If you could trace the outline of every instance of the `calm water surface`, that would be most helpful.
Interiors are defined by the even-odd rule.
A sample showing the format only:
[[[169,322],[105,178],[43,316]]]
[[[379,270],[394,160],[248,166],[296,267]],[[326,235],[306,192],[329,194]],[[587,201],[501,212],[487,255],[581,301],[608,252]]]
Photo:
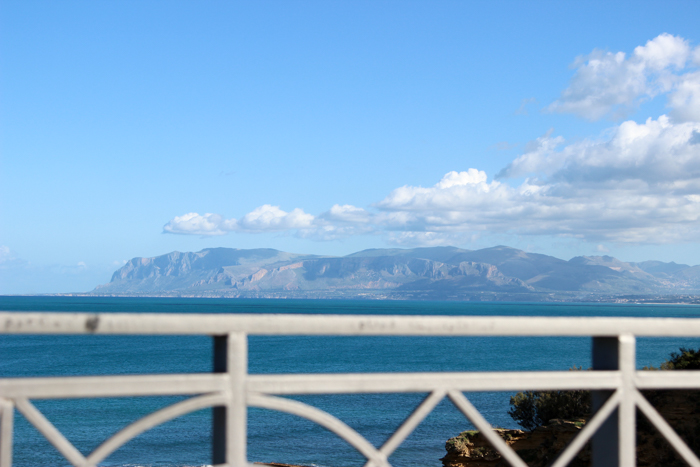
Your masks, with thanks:
[[[249,336],[250,373],[559,370],[590,365],[590,338],[548,338],[344,337]],[[674,305],[624,305],[379,301],[175,299],[52,297],[0,297],[0,311],[179,313],[282,313],[407,315],[568,316],[700,317],[700,306]],[[0,336],[0,376],[29,376],[202,372],[211,371],[211,339],[205,336]],[[249,460],[328,466],[362,466],[364,458],[324,429],[293,416],[252,408],[249,413]],[[140,417],[182,399],[174,397],[83,399],[63,401],[34,401],[36,405],[82,453],[87,454],[109,436]],[[179,418],[146,432],[111,455],[103,465],[178,466],[208,465],[210,458],[210,410],[203,410]],[[383,394],[379,395],[340,395],[296,397],[340,418],[379,447],[421,401],[426,394]],[[389,459],[395,467],[440,466],[446,439],[472,427],[450,403],[444,400]],[[18,414],[15,421],[14,459],[17,466],[59,466],[68,465],[48,442]],[[638,340],[638,366],[658,365],[680,346],[700,348],[700,339],[650,338]],[[517,427],[507,414],[510,393],[472,393],[466,395],[492,424],[505,427]]]

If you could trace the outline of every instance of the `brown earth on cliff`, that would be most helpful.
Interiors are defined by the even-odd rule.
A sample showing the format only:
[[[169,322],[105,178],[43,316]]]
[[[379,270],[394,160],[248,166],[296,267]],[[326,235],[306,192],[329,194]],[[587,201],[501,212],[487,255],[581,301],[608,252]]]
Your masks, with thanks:
[[[526,431],[515,429],[494,429],[503,438],[530,467],[544,467],[552,463],[574,437],[585,426],[586,420],[562,420],[556,419],[550,421],[547,425],[538,427],[531,431]],[[644,391],[644,395],[674,429],[696,455],[700,453],[700,399],[698,391],[674,390]],[[444,467],[505,467],[509,465],[478,431],[466,431],[446,442],[447,455],[441,459]],[[686,464],[652,424],[637,410],[637,466],[642,467],[664,466],[668,467],[685,466]],[[569,465],[573,467],[589,466],[591,457],[590,444],[587,444]]]
[[[545,466],[551,463],[570,441],[581,429],[586,421],[551,420],[549,425],[538,427],[531,431],[525,431],[517,429],[494,429],[518,454],[529,466]],[[447,455],[441,460],[444,467],[500,467],[509,465],[478,431],[464,431],[458,436],[448,440],[446,444]],[[570,465],[578,467],[590,464],[590,449],[586,447]]]

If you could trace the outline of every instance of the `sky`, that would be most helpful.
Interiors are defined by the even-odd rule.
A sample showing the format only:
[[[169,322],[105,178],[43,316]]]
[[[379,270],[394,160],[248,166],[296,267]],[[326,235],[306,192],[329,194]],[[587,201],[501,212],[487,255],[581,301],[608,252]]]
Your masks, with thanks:
[[[344,255],[364,249],[450,245],[470,249],[504,245],[566,259],[582,255],[609,255],[625,261],[657,260],[700,265],[700,2],[330,1],[67,1],[1,0],[0,5],[0,294],[84,292],[109,281],[113,272],[131,258],[216,247],[271,248],[298,253]]]

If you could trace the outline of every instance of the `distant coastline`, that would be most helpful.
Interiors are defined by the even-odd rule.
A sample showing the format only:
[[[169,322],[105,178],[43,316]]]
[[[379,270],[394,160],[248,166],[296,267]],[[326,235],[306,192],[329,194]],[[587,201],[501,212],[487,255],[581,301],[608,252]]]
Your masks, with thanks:
[[[616,304],[677,305],[700,305],[700,295],[667,296],[663,295],[655,296],[603,296],[575,297],[550,297],[546,300],[538,300],[534,297],[513,297],[506,295],[497,297],[492,296],[487,299],[483,296],[479,296],[454,299],[427,299],[383,296],[374,294],[370,295],[345,297],[341,296],[279,296],[271,294],[257,297],[231,297],[212,295],[185,295],[173,293],[163,294],[107,294],[85,293],[53,293],[51,294],[27,294],[14,296],[55,297],[103,297],[126,298],[182,298],[205,299],[262,299],[285,300],[388,300],[457,301],[482,302],[519,302],[542,303],[593,303]]]

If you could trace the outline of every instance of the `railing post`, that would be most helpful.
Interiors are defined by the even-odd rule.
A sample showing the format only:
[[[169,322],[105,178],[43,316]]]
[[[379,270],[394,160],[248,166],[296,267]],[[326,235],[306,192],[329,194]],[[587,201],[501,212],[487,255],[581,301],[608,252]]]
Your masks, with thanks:
[[[248,365],[247,350],[247,336],[243,333],[232,333],[226,336],[214,336],[214,372],[229,374],[229,385],[227,393],[227,405],[223,407],[214,407],[213,412],[213,453],[212,458],[213,464],[225,464],[231,467],[242,467],[247,464],[247,410],[245,390],[245,383]]]
[[[636,414],[635,393],[636,389],[634,380],[636,368],[636,345],[634,336],[628,334],[619,336],[620,355],[619,363],[622,379],[622,398],[619,410],[619,421],[620,465],[623,467],[635,467],[636,463]]]
[[[11,467],[12,461],[12,446],[13,426],[14,408],[12,402],[6,399],[0,398],[0,467]]]
[[[228,364],[230,381],[230,400],[229,405],[230,409],[227,419],[227,463],[232,467],[244,467],[247,463],[247,412],[246,389],[246,380],[248,369],[248,360],[247,337],[245,333],[239,332],[229,334]]]
[[[635,349],[636,344],[634,336],[627,334],[616,337],[593,337],[593,370],[619,370],[622,376],[622,400],[619,407],[598,430],[593,436],[591,443],[593,448],[592,463],[593,467],[634,467],[636,463],[636,441],[637,429],[635,416],[636,409],[634,401],[634,377],[637,364]],[[592,408],[594,412],[598,410],[612,394],[612,391],[592,391]]]
[[[592,450],[592,467],[620,467],[619,451],[619,409],[616,409],[591,438]],[[615,337],[593,337],[592,344],[592,364],[593,370],[619,370],[619,338]],[[614,391],[607,390],[592,391],[592,409],[594,413],[601,408]]]
[[[213,465],[220,464],[226,463],[226,428],[227,410],[226,406],[212,407],[212,461]],[[213,373],[228,373],[227,357],[228,351],[228,336],[213,336]]]

